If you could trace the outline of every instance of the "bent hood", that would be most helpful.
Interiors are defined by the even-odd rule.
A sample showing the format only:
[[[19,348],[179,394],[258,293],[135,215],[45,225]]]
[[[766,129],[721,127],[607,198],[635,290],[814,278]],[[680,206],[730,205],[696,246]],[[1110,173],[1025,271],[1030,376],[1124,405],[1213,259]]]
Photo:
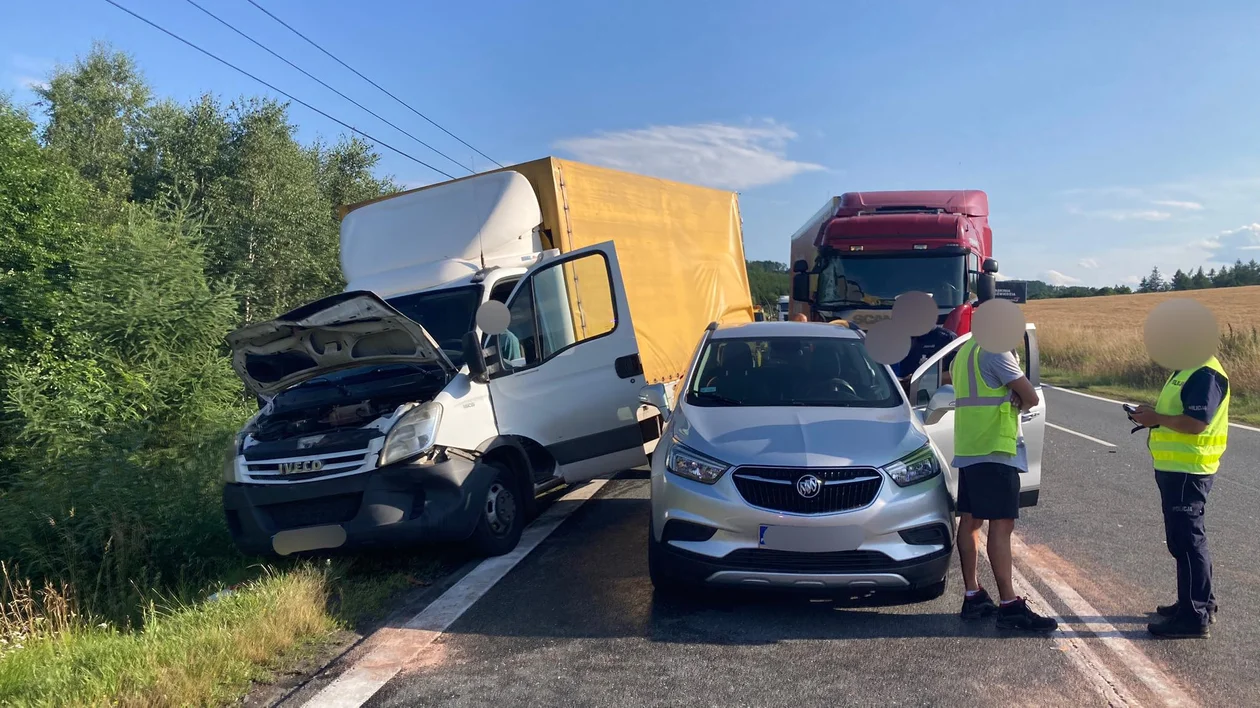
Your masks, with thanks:
[[[425,329],[368,291],[352,291],[324,298],[291,311],[271,321],[253,324],[230,333],[226,340],[232,351],[232,365],[238,375],[255,395],[270,396],[313,377],[340,369],[383,363],[416,363],[440,366],[450,377],[456,369]]]

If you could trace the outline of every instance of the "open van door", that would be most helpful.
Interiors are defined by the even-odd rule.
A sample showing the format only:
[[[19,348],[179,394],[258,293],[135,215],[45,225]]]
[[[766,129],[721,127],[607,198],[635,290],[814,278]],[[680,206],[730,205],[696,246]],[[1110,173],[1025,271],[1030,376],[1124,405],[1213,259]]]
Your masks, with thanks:
[[[528,271],[506,300],[511,319],[506,332],[494,336],[501,364],[500,370],[491,375],[488,386],[500,434],[524,437],[542,445],[559,464],[559,474],[566,482],[576,482],[646,464],[643,436],[636,413],[640,406],[639,391],[644,382],[642,366],[614,246],[609,241],[543,261]]]
[[[954,453],[954,390],[951,383],[945,383],[946,362],[952,362],[952,356],[972,335],[966,334],[959,337],[923,363],[911,377],[909,394],[911,405],[924,423],[928,435],[949,461]],[[1039,402],[1029,411],[1021,414],[1020,423],[1026,449],[1029,471],[1020,475],[1020,507],[1035,506],[1038,502],[1044,446],[1046,415],[1046,402],[1040,378],[1039,355],[1035,324],[1028,323],[1026,327],[1022,351],[1018,353],[1021,366],[1038,394]],[[947,481],[951,494],[956,495],[957,470],[951,468]]]

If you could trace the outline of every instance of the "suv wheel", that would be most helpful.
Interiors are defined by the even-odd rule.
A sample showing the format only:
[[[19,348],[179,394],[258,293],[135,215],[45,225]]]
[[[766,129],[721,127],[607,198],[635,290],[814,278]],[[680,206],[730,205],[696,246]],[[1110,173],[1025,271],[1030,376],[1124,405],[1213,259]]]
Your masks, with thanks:
[[[649,577],[656,591],[664,595],[675,595],[687,590],[689,583],[669,573],[665,566],[661,544],[655,540],[649,522],[648,545],[648,555]]]
[[[513,473],[497,463],[489,463],[496,472],[482,501],[480,518],[470,540],[473,547],[480,555],[497,556],[510,552],[518,544],[526,521],[525,510],[516,477]]]

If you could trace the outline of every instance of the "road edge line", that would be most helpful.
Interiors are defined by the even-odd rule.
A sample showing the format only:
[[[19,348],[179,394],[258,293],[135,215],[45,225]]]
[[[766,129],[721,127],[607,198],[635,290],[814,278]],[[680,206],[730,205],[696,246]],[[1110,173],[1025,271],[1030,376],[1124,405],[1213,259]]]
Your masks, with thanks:
[[[1074,435],[1109,448],[1118,448],[1118,446],[1100,439],[1079,432],[1050,422],[1046,420],[1045,425],[1050,428]]]
[[[375,645],[332,682],[323,688],[304,705],[313,708],[356,708],[364,704],[416,657],[435,642],[454,622],[578,509],[604,486],[608,480],[594,480],[565,494],[526,528],[516,548],[507,554],[485,559],[399,628],[388,627],[378,630],[365,642]]]
[[[1045,387],[1055,390],[1099,401],[1120,405],[1126,402],[1124,402],[1071,389],[1048,384],[1045,384]],[[1229,426],[1245,430],[1260,433],[1260,427],[1256,427],[1244,424],[1230,422]]]

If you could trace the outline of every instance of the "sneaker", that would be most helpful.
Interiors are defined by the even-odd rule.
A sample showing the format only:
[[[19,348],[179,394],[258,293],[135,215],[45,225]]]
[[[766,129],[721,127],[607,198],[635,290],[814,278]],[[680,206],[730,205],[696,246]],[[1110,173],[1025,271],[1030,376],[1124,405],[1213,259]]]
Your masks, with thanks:
[[[1162,605],[1157,607],[1156,611],[1159,616],[1166,617],[1172,617],[1176,616],[1179,605],[1176,603],[1168,605]],[[1219,609],[1218,605],[1209,607],[1209,623],[1215,624],[1216,620],[1216,615]]]
[[[997,606],[984,589],[980,589],[976,595],[969,597],[965,596],[960,616],[965,620],[976,619],[990,616],[997,610]]]
[[[1209,625],[1199,623],[1198,618],[1186,618],[1182,616],[1176,616],[1157,623],[1148,624],[1148,630],[1152,635],[1162,638],[1205,638],[1210,636]]]
[[[1056,619],[1039,615],[1028,607],[1026,600],[1019,598],[1013,602],[999,606],[997,614],[997,626],[1002,629],[1010,629],[1033,632],[1047,632],[1054,631],[1059,626]]]

